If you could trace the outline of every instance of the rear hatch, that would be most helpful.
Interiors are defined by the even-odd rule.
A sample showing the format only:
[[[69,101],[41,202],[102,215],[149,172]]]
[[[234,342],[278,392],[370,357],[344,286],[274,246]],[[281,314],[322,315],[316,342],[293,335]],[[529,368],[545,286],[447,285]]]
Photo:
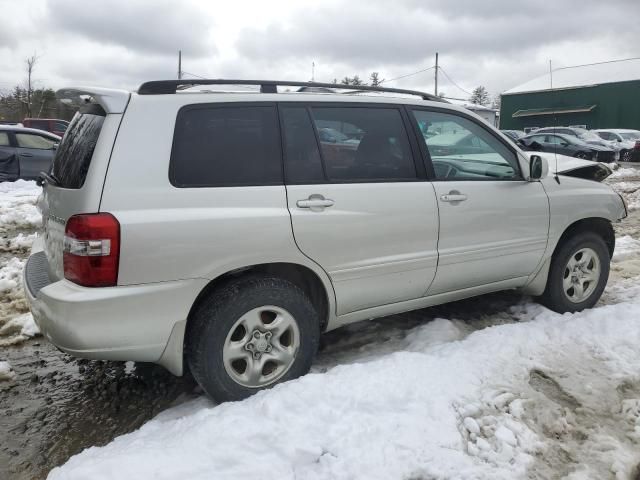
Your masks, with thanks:
[[[129,96],[129,92],[109,91],[111,96],[106,100],[100,96],[101,89],[94,95],[84,89],[69,89],[61,96],[87,94],[92,96],[92,100],[82,106],[71,122],[59,146],[43,186],[43,193],[39,203],[43,217],[43,239],[44,249],[48,262],[50,279],[54,281],[64,278],[63,253],[65,226],[68,219],[74,214],[99,212],[102,191],[113,145]],[[119,93],[122,101],[118,103],[114,101],[114,92]]]

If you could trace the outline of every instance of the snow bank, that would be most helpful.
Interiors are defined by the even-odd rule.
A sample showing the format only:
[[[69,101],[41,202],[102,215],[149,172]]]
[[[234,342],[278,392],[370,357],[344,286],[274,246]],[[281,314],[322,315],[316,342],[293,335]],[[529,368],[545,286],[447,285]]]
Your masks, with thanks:
[[[11,366],[9,362],[5,361],[0,361],[0,382],[12,380],[15,376],[15,372],[13,371]]]
[[[28,227],[33,228],[38,226],[41,222],[41,216],[36,207],[37,198],[41,192],[41,188],[33,181],[19,180],[15,182],[4,182],[0,183],[0,227],[5,228],[8,226],[19,227]]]
[[[36,324],[31,314],[32,313],[26,313],[10,319],[0,325],[0,346],[14,345],[22,342],[28,339],[41,334],[39,327]]]
[[[461,339],[457,327],[444,318],[408,331],[406,349],[369,362],[338,366],[323,374],[311,374],[243,401],[215,406],[202,399],[163,413],[135,432],[119,437],[106,446],[89,448],[50,473],[50,479],[182,478],[215,479],[354,479],[463,478],[514,479],[536,472],[544,479],[557,473],[558,441],[561,437],[584,478],[627,477],[640,458],[640,349],[640,286],[632,285],[632,302],[607,306],[574,315],[559,315],[541,308],[523,308],[523,322],[486,328]]]
[[[614,179],[626,178],[631,177],[636,177],[640,176],[640,172],[638,169],[629,167],[620,167],[611,174],[608,178],[609,180]]]
[[[632,258],[638,258],[640,255],[640,241],[628,235],[624,235],[624,236],[616,238],[616,241],[614,253],[612,260],[615,263],[621,263]]]

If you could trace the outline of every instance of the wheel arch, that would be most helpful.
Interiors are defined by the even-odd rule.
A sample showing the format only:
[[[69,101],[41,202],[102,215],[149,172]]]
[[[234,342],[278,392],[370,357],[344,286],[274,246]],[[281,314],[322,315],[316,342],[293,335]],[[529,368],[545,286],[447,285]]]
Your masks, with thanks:
[[[605,242],[609,251],[610,259],[613,255],[615,247],[615,233],[611,221],[605,218],[597,217],[591,217],[578,220],[569,225],[563,232],[556,243],[553,254],[554,256],[562,244],[570,238],[581,232],[593,232],[601,236]]]
[[[297,263],[281,262],[274,262],[250,265],[234,269],[218,276],[209,282],[200,292],[193,303],[188,315],[187,326],[194,311],[201,301],[222,285],[230,281],[247,275],[258,274],[272,275],[290,281],[302,289],[309,297],[313,305],[317,308],[321,323],[320,328],[323,332],[329,322],[329,316],[333,303],[332,299],[333,291],[332,287],[328,288],[318,274],[309,267]]]

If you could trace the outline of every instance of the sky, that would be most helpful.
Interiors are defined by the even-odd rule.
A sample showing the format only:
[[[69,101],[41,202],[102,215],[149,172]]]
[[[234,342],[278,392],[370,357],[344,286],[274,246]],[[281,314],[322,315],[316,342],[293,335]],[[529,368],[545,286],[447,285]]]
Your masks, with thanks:
[[[387,86],[418,89],[430,92],[434,91],[434,69],[396,80],[392,79],[434,66],[436,52],[440,53],[439,91],[453,98],[467,98],[474,87],[484,85],[493,96],[549,71],[549,60],[558,67],[640,56],[640,0],[557,0],[553,2],[506,0],[394,0],[305,1],[279,0],[262,1],[134,0],[91,1],[84,0],[0,0],[0,92],[26,83],[26,58],[37,55],[33,76],[36,87],[58,88],[76,85],[94,85],[135,90],[145,80],[177,78],[178,50],[182,50],[184,77],[310,80],[315,62],[314,80],[328,82],[357,74],[364,79],[376,70]]]

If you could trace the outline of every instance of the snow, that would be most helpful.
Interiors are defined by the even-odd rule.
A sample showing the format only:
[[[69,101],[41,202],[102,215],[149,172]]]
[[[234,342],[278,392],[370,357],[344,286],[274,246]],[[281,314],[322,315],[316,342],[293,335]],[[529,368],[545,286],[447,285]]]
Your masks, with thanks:
[[[50,473],[50,479],[181,478],[201,479],[296,478],[322,479],[469,478],[521,478],[547,454],[551,455],[558,436],[569,438],[583,429],[590,433],[573,454],[595,456],[621,478],[630,474],[634,462],[640,462],[640,450],[634,438],[640,436],[640,414],[635,407],[640,400],[640,351],[636,348],[640,339],[640,284],[631,287],[637,300],[598,308],[575,315],[560,315],[531,305],[536,313],[532,318],[525,307],[521,322],[485,328],[460,339],[455,325],[447,319],[417,327],[405,334],[411,349],[388,354],[367,362],[337,366],[322,374],[311,374],[245,400],[216,406],[201,398],[160,415],[137,431],[118,438],[106,446],[89,448]],[[583,410],[593,411],[597,418],[579,423]],[[617,397],[624,385],[633,385],[625,399]],[[596,416],[598,412],[611,417],[611,428]],[[532,381],[533,375],[554,379],[541,384]],[[601,449],[603,440],[611,448]]]
[[[635,168],[625,167],[621,167],[615,171],[610,175],[609,179],[617,179],[631,177],[636,177],[640,176],[639,170]]]
[[[7,361],[0,361],[0,382],[2,382],[12,380],[15,378],[15,373],[12,368],[9,362]]]
[[[629,59],[553,69],[552,76],[554,89],[574,88],[609,83],[640,80],[640,58]],[[530,80],[503,93],[505,95],[519,93],[549,90],[551,86],[551,80],[548,72],[543,75]]]
[[[14,182],[4,182],[0,183],[0,228],[15,227],[37,227],[41,222],[41,216],[36,207],[37,198],[41,191],[41,188],[37,186],[35,182],[31,181],[18,180]]]

